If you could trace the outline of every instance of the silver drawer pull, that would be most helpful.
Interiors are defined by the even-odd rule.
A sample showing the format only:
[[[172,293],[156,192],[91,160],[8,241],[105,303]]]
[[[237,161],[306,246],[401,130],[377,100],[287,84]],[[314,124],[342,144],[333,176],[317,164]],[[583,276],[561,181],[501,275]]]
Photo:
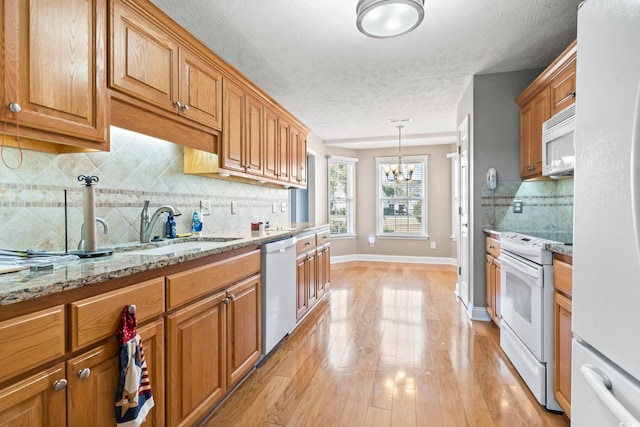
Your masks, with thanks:
[[[54,382],[53,382],[52,386],[55,391],[61,391],[65,389],[68,383],[68,382],[65,378],[57,380]]]
[[[83,368],[77,372],[77,376],[81,379],[86,379],[90,376],[91,372],[90,368]]]
[[[137,309],[136,305],[132,304],[131,304],[128,309],[128,312],[131,314],[135,313]]]

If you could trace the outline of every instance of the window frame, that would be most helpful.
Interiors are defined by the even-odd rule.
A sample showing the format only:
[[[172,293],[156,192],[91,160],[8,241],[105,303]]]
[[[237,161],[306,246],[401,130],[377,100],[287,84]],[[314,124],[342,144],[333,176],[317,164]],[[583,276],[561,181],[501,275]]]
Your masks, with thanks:
[[[422,163],[423,172],[422,173],[422,196],[418,198],[406,196],[400,197],[382,197],[382,187],[384,175],[381,165],[390,164],[398,164],[398,156],[375,157],[376,171],[376,238],[428,239],[428,161],[429,155],[418,155],[402,156],[402,164],[413,163],[415,164]],[[384,225],[383,202],[394,199],[411,200],[419,200],[421,203],[421,219],[420,223],[421,227],[420,233],[392,232],[384,232]]]
[[[357,174],[356,169],[359,159],[355,158],[339,156],[327,156],[327,216],[332,240],[333,239],[356,237],[356,178]],[[348,194],[342,199],[336,199],[333,195],[331,189],[331,170],[333,165],[347,165],[347,193],[352,192]],[[347,230],[343,233],[334,233],[332,226],[332,222],[331,205],[334,200],[344,200],[346,205],[345,209],[345,213],[347,225]],[[349,166],[351,166],[351,173],[349,173]]]

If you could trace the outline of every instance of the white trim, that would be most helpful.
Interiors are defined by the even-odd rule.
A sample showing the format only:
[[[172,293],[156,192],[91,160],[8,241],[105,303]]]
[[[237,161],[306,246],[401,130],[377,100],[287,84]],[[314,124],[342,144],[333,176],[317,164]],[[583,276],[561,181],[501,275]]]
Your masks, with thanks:
[[[330,256],[331,264],[335,264],[347,262],[358,261],[388,262],[397,263],[411,263],[432,264],[457,266],[457,261],[455,258],[443,257],[432,257],[410,256],[397,256],[368,254],[351,254],[353,255],[335,256]]]
[[[359,158],[350,157],[344,156],[331,155],[327,155],[326,158],[329,160],[339,161],[346,162],[353,162],[357,163],[359,162]]]
[[[348,234],[347,233],[343,234],[331,234],[331,240],[342,240],[353,239],[357,237],[357,235],[356,233],[352,233]]]
[[[492,320],[485,307],[475,307],[469,302],[467,309],[468,314],[471,320],[478,321],[483,321],[488,322],[492,321]]]

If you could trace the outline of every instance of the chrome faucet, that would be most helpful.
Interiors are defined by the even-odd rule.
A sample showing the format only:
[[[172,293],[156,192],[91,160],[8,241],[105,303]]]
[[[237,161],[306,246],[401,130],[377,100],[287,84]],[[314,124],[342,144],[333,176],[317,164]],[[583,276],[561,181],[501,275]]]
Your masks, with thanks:
[[[150,218],[149,204],[150,200],[145,200],[143,209],[141,213],[140,230],[140,243],[149,243],[151,240],[151,234],[156,223],[161,213],[168,212],[175,216],[180,216],[182,212],[170,205],[163,205],[156,209],[156,210]]]
[[[78,246],[78,250],[83,251],[85,250],[85,231],[84,222],[81,227],[81,235],[80,240]],[[109,234],[109,227],[107,222],[103,218],[97,217],[94,219],[99,223],[103,225],[104,233],[105,235]]]

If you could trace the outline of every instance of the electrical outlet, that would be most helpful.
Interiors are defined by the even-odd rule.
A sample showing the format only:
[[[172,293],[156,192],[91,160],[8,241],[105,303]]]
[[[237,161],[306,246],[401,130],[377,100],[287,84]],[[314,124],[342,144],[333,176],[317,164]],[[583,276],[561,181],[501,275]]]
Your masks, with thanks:
[[[201,214],[202,216],[206,216],[211,215],[211,202],[208,200],[200,200],[200,206]]]
[[[237,202],[235,201],[231,201],[231,214],[234,215],[237,213]]]
[[[277,203],[275,202],[273,203],[272,204],[272,213],[276,213],[277,211]]]
[[[435,241],[433,242],[431,242],[431,249],[436,249],[436,245],[437,246]]]
[[[514,200],[513,203],[513,213],[518,214],[524,213],[523,212],[523,201],[521,200]]]
[[[286,212],[287,210],[287,204],[286,202],[282,202],[281,205],[281,212]]]

